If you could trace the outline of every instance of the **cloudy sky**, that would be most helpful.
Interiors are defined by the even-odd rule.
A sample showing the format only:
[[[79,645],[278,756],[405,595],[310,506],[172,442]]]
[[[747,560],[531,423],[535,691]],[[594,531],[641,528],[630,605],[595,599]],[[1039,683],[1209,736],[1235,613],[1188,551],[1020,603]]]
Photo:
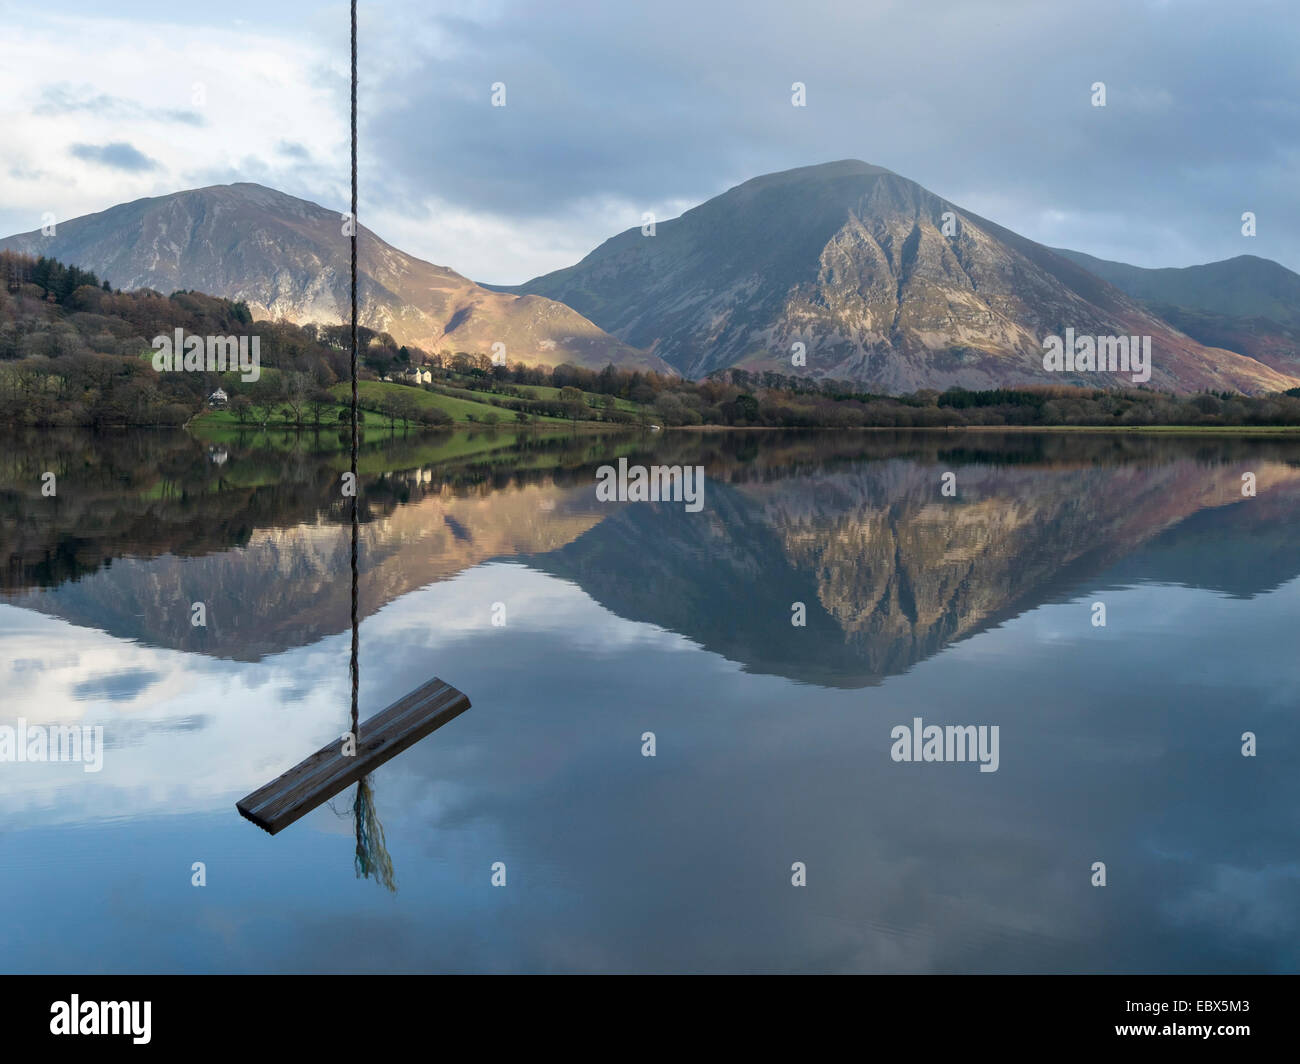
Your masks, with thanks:
[[[490,0],[363,0],[361,18],[361,220],[394,245],[482,281],[511,283],[572,263],[648,211],[664,219],[758,174],[847,157],[885,166],[974,212],[1039,241],[1147,266],[1186,265],[1252,252],[1300,270],[1300,32],[1290,1],[1094,0],[1084,5],[1034,0],[657,0],[649,2]],[[0,47],[0,127],[4,132],[0,235],[37,228],[45,211],[62,220],[136,198],[226,181],[253,180],[343,210],[348,201],[347,5],[232,0],[180,9],[172,2],[68,3],[49,15],[26,4],[1,3],[7,33]],[[1241,235],[1242,212],[1257,214],[1258,236]],[[805,83],[807,107],[791,106],[792,83]],[[1105,82],[1106,107],[1092,106],[1093,83]],[[492,85],[504,82],[506,106],[492,107]]]

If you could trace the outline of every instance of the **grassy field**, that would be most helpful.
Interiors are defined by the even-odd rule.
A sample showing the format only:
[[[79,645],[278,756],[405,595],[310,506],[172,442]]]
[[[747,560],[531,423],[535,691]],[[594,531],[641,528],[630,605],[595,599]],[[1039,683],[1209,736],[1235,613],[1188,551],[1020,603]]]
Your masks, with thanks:
[[[258,445],[280,450],[303,449],[302,438],[307,437],[314,441],[308,451],[348,450],[351,442],[338,440],[339,432],[348,430],[349,423],[336,421],[336,412],[331,409],[327,419],[318,427],[314,425],[295,426],[279,418],[272,419],[264,431],[260,425],[250,421],[242,424],[227,410],[208,410],[192,419],[187,427],[191,433],[209,443],[245,443],[256,440]],[[375,414],[371,413],[362,428],[377,434],[381,428]]]
[[[544,466],[555,460],[545,453],[519,455],[517,445],[522,436],[533,440],[573,434],[573,429],[554,426],[544,428],[492,427],[402,431],[371,426],[362,442],[358,458],[358,470],[363,476],[420,466],[453,466],[468,461],[499,461],[515,469],[537,465]],[[200,438],[212,443],[226,443],[246,450],[263,452],[262,460],[243,459],[222,471],[222,480],[227,487],[250,488],[278,484],[283,471],[283,458],[275,456],[299,451],[315,455],[340,472],[349,468],[350,441],[345,433],[272,430],[265,432],[246,429],[240,434],[224,429],[214,435],[202,434]],[[146,494],[157,498],[167,489],[161,483],[153,485]]]
[[[402,384],[370,380],[359,382],[358,392],[362,409],[368,412],[367,424],[387,423],[387,418],[377,410],[382,398],[393,395],[410,396],[423,409],[437,408],[448,414],[455,423],[490,423],[494,419],[502,425],[516,423],[515,410],[491,405],[487,400],[487,393],[476,393],[453,382],[435,382],[434,390]],[[242,424],[230,410],[206,410],[192,420],[191,426],[206,438],[214,439],[236,432],[246,432],[258,426],[248,417]],[[350,382],[344,381],[329,388],[338,405],[322,412],[322,430],[348,424],[337,420],[339,413],[348,411],[350,400]],[[558,400],[560,389],[555,387],[519,385],[518,390],[532,399]],[[237,375],[223,375],[222,385],[232,397],[248,387],[239,382]],[[537,423],[572,424],[567,418],[531,413],[532,421]],[[268,423],[268,428],[291,428],[293,424],[278,412]],[[627,400],[619,399],[615,404],[619,411],[636,413],[641,407]],[[273,380],[278,371],[268,367],[261,370],[264,378]],[[303,429],[315,429],[313,424]]]
[[[250,414],[242,424],[231,409],[207,409],[193,419],[211,426],[258,427],[258,422]],[[339,412],[349,412],[349,406],[342,404],[327,406],[322,411],[322,428],[334,428],[340,425],[346,427],[347,421],[338,421]],[[279,426],[294,427],[293,422],[278,413],[268,421],[268,426]],[[311,413],[309,409],[304,409],[303,415],[305,419],[310,419]],[[370,424],[374,422],[377,415],[372,413],[369,418]],[[316,427],[305,422],[303,427]]]
[[[358,390],[362,407],[374,408],[384,396],[396,394],[411,395],[423,409],[435,408],[443,410],[457,422],[484,422],[495,416],[502,424],[515,421],[513,411],[492,406],[488,403],[472,401],[407,385],[374,381],[361,381]],[[350,395],[350,383],[344,382],[331,388],[332,394],[345,401]],[[566,419],[535,416],[536,421],[563,424]]]
[[[559,401],[561,388],[553,386],[530,385],[507,382],[503,385],[529,399],[536,400]],[[433,385],[459,397],[469,397],[489,394],[473,391],[472,386],[474,379],[458,375],[453,375],[446,379],[436,379]],[[617,410],[628,413],[636,413],[645,408],[627,399],[617,398],[614,405]],[[598,404],[598,410],[606,397],[600,393],[583,391],[583,402],[589,404],[592,400]],[[501,396],[507,400],[514,396]]]
[[[511,387],[526,394],[531,398],[536,399],[559,400],[561,388],[548,386],[511,384]],[[617,410],[633,413],[639,412],[643,408],[630,400],[618,398],[615,405]],[[598,393],[584,392],[584,403],[591,397],[595,397],[596,401],[603,402],[604,396]]]
[[[279,412],[269,420],[265,429],[248,417],[242,423],[230,409],[206,410],[194,417],[188,426],[193,433],[211,443],[249,443],[277,450],[299,450],[306,449],[316,452],[347,452],[350,441],[340,437],[349,427],[350,382],[340,382],[329,389],[337,403],[322,411],[320,425],[309,423],[297,426]],[[519,427],[514,411],[455,395],[401,384],[376,381],[360,381],[358,388],[364,431],[370,439],[378,439],[391,430],[387,418],[376,410],[385,397],[398,394],[412,398],[421,409],[438,409],[450,416],[454,425],[497,425],[502,431]],[[530,425],[555,429],[574,427],[575,423],[563,418],[532,414]],[[577,427],[593,428],[597,422],[576,422]],[[558,394],[558,389],[537,388],[529,390]],[[398,432],[405,428],[400,420],[395,423]],[[310,410],[304,410],[304,417],[310,417]]]

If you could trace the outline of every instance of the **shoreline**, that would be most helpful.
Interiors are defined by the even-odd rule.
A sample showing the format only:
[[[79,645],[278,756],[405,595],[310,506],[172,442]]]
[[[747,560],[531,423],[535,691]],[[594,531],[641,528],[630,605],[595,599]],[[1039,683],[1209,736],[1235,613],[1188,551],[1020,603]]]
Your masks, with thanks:
[[[932,433],[946,434],[972,432],[995,433],[1102,433],[1124,434],[1236,436],[1256,435],[1277,436],[1300,435],[1300,425],[1268,426],[1030,426],[1021,425],[917,426],[900,427],[886,426],[750,426],[697,425],[664,427],[664,432],[770,432],[774,431]]]
[[[961,433],[1083,433],[1206,436],[1300,436],[1300,425],[1262,426],[1240,426],[1148,425],[1144,426],[1084,425],[838,426],[783,426],[686,425],[659,427],[661,433],[771,433],[775,432],[900,433],[956,434]],[[259,435],[272,434],[318,435],[341,431],[335,422],[312,425],[271,424],[267,426],[206,426],[195,416],[181,424],[127,425],[0,425],[0,431],[86,431],[90,432],[179,431],[213,443],[226,435]],[[397,430],[376,424],[365,426],[377,435],[415,435],[457,431],[477,433],[568,435],[583,433],[657,435],[645,426],[596,422],[524,424],[503,422],[494,425],[475,422],[456,422],[443,426],[412,425]]]

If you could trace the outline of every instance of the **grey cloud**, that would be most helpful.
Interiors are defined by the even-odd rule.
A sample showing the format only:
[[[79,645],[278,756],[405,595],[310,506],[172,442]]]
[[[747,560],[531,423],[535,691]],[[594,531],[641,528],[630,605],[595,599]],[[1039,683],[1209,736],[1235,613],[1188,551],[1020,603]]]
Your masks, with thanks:
[[[275,166],[260,157],[248,155],[229,165],[201,167],[181,172],[179,188],[198,188],[218,184],[249,182],[259,183],[286,193],[333,209],[344,210],[349,202],[348,174],[341,168],[334,172],[323,170],[310,161],[297,161],[287,166]]]
[[[311,157],[310,153],[302,144],[285,140],[281,140],[277,146],[277,151],[281,154],[290,158],[303,161],[309,161]]]
[[[527,219],[558,217],[606,196],[652,207],[673,200],[701,201],[757,174],[841,158],[861,158],[919,181],[940,195],[1038,240],[1148,265],[1181,265],[1250,252],[1300,268],[1300,206],[1293,192],[1300,155],[1300,74],[1290,57],[1300,50],[1300,25],[1274,5],[1131,4],[1131,0],[1048,6],[1012,0],[978,5],[952,0],[923,5],[764,1],[744,5],[678,0],[631,8],[584,2],[559,5],[508,0],[495,15],[440,17],[420,5],[392,4],[380,48],[403,48],[404,64],[373,70],[370,113],[363,112],[363,152],[386,163],[369,187],[389,205],[423,202],[432,194],[458,207]],[[1258,238],[1242,238],[1239,215],[1248,209],[1261,218]],[[507,107],[490,107],[490,85],[499,80],[507,85]],[[806,82],[808,107],[791,107],[791,83]],[[1091,106],[1091,85],[1106,82],[1107,107]]]
[[[74,144],[69,149],[70,154],[85,161],[94,162],[111,168],[129,172],[146,172],[159,169],[159,164],[139,151],[127,142],[114,142],[106,145]]]
[[[86,680],[77,684],[73,691],[74,698],[81,700],[94,700],[129,701],[160,680],[161,676],[155,672],[143,669],[127,669]]]
[[[137,119],[201,126],[206,124],[204,117],[194,110],[159,108],[148,108],[126,98],[96,92],[88,86],[76,87],[66,82],[44,87],[41,93],[41,102],[34,107],[33,112],[39,115],[54,115],[86,112],[120,120]]]

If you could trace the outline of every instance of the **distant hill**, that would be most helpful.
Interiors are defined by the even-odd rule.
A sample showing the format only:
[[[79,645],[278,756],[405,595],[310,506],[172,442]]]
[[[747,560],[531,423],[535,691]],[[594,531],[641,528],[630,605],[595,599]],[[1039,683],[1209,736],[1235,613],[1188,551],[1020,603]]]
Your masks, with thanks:
[[[53,257],[92,271],[121,289],[194,290],[247,303],[256,318],[335,325],[349,315],[350,250],[340,213],[256,184],[238,182],[143,199],[60,223],[53,238],[34,231],[0,240],[0,249]],[[518,297],[488,290],[445,267],[430,264],[390,246],[363,226],[358,230],[360,324],[427,351],[447,350],[491,354],[495,343],[505,343],[506,359],[550,366],[566,362],[598,369],[607,364],[670,371],[662,362],[614,338],[566,306],[539,296]]]
[[[899,394],[921,389],[992,389],[1032,385],[1131,386],[1128,375],[1043,370],[1043,339],[1073,329],[1077,335],[1152,337],[1151,388],[1187,393],[1203,390],[1267,393],[1300,387],[1300,275],[1251,255],[1187,269],[1148,270],[1045,247],[964,210],[890,170],[851,159],[754,178],[657,227],[652,237],[634,228],[608,240],[577,264],[517,286],[481,286],[449,269],[409,256],[362,227],[359,240],[361,325],[422,350],[489,354],[504,343],[506,359],[538,366],[644,369],[701,377],[730,366],[850,381],[866,392]],[[256,184],[238,183],[139,200],[59,224],[56,237],[27,233],[0,240],[0,248],[54,257],[122,287],[198,291],[247,304],[255,318],[335,325],[348,314],[349,249],[339,213]],[[803,367],[790,358],[798,343],[807,357]]]
[[[1268,318],[1283,324],[1300,325],[1300,276],[1273,261],[1248,254],[1211,263],[1180,268],[1145,268],[1097,258],[1077,251],[1054,249],[1056,253],[1073,261],[1135,298],[1146,302],[1179,306],[1243,318]]]
[[[1239,351],[1285,373],[1300,373],[1300,276],[1273,261],[1249,255],[1183,268],[1144,268],[1098,258],[1075,251],[1056,249],[1057,253],[1066,257],[1125,292],[1201,343]]]
[[[1284,373],[1242,353],[1210,347],[1193,338],[1111,283],[1063,255],[970,213],[889,170],[853,159],[772,174],[750,180],[656,227],[653,237],[633,228],[606,241],[575,265],[502,290],[560,300],[633,347],[651,350],[686,375],[699,376],[730,365],[791,371],[792,344],[805,344],[808,374],[851,379],[876,391],[898,393],[924,387],[986,388],[1039,383],[1107,385],[1101,374],[1051,374],[1042,369],[1043,339],[1072,327],[1078,335],[1151,335],[1153,352],[1151,386],[1183,392],[1204,389],[1274,391],[1300,384],[1300,373]]]

